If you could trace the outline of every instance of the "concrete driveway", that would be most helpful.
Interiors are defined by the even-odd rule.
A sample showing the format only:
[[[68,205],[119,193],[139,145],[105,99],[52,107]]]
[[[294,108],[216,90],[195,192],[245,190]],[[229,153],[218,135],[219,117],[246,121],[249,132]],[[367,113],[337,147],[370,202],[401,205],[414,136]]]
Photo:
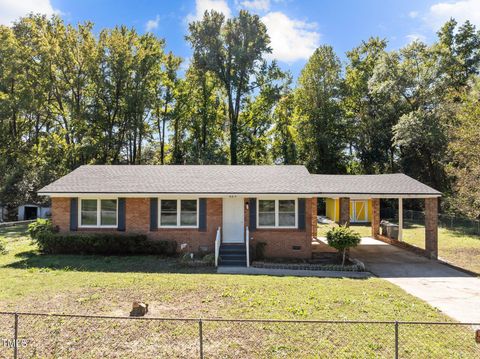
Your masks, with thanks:
[[[427,302],[452,318],[462,322],[469,322],[480,323],[480,279],[449,267],[436,261],[425,258],[407,251],[371,238],[363,238],[359,246],[351,250],[351,256],[364,262],[366,269],[375,275],[397,285],[409,293]]]

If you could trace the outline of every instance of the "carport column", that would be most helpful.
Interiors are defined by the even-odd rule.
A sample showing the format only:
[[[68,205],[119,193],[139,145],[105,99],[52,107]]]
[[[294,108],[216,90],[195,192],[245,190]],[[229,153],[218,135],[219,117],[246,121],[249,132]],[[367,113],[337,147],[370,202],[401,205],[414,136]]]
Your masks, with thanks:
[[[341,197],[339,200],[340,209],[340,213],[339,224],[349,226],[350,222],[350,198],[346,197]]]
[[[371,199],[372,207],[372,217],[371,221],[372,237],[375,238],[380,234],[380,199],[378,198],[373,198]]]
[[[437,259],[438,255],[438,200],[437,196],[432,198],[425,198],[425,249],[429,257],[433,259]]]
[[[404,199],[400,198],[398,200],[398,218],[399,216],[398,223],[398,240],[401,241],[403,240],[403,200]]]

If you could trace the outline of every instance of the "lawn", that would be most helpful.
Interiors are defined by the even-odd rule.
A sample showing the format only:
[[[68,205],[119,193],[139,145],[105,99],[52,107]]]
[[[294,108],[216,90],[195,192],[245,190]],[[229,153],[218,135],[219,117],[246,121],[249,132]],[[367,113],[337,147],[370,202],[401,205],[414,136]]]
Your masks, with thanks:
[[[150,304],[149,317],[201,318],[235,318],[359,320],[452,321],[448,317],[392,284],[377,278],[361,279],[342,279],[225,275],[215,274],[213,268],[190,269],[179,266],[175,260],[155,257],[117,257],[41,255],[25,234],[25,227],[0,229],[0,237],[7,239],[8,254],[0,255],[0,311],[71,313],[122,316],[128,315],[133,300],[142,300]],[[31,340],[30,345],[25,348],[25,356],[44,357],[73,356],[80,357],[119,356],[149,357],[167,352],[170,357],[194,356],[198,346],[198,324],[183,322],[123,321],[29,317],[19,316],[20,335]],[[311,357],[320,352],[327,356],[369,357],[388,356],[392,354],[393,329],[392,325],[350,325],[229,323],[207,322],[204,326],[205,351],[211,357],[285,357],[294,356]],[[439,356],[448,357],[462,349],[467,357],[475,350],[470,344],[471,334],[468,330],[454,329],[463,339],[453,341],[451,334],[417,333],[409,339],[419,341],[401,349],[405,357],[416,357],[439,352]],[[11,317],[0,316],[0,339],[11,332]],[[427,350],[420,352],[421,342]]]
[[[453,230],[445,228],[439,228],[438,232],[439,240],[439,257],[448,261],[458,266],[480,274],[480,236],[468,234],[460,230]],[[423,225],[406,221],[404,224],[403,239],[405,242],[416,246],[423,249],[425,248],[425,229]],[[370,225],[352,225],[353,229],[360,233],[362,237],[371,236],[371,229]],[[336,224],[320,224],[318,227],[318,236],[325,236],[327,231]]]

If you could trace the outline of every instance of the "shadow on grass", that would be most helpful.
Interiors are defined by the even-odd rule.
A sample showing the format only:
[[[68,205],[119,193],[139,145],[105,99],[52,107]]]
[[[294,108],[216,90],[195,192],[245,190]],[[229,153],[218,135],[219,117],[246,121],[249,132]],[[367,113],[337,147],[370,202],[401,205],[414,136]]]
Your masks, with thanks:
[[[28,226],[26,225],[17,225],[19,226],[0,227],[0,237],[3,237],[8,240],[28,237]]]
[[[42,254],[35,250],[26,251],[17,253],[14,256],[20,260],[6,265],[5,268],[26,269],[34,268],[41,269],[72,271],[99,272],[108,272],[125,273],[129,272],[154,273],[216,273],[215,268],[211,267],[190,267],[181,265],[176,258],[169,258],[157,256],[108,256],[86,255],[54,255]]]

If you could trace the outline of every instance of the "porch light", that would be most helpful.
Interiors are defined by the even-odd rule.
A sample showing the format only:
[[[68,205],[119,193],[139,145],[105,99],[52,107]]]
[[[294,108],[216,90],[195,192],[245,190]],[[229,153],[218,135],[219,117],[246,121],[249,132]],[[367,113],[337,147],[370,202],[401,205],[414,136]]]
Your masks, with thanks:
[[[249,204],[247,201],[245,206],[246,208],[246,210],[249,210]]]

